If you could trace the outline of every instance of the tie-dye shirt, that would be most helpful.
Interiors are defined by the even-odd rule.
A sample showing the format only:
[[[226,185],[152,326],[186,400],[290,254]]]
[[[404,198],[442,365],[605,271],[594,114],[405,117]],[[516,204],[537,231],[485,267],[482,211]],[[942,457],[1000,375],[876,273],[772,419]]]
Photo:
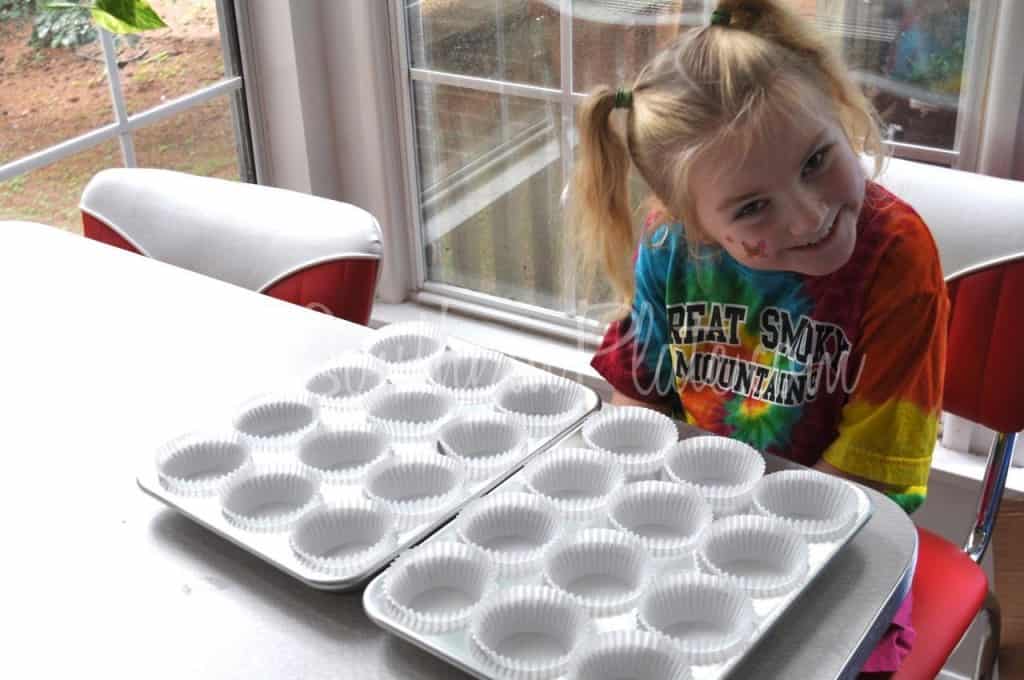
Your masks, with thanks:
[[[948,301],[936,247],[924,222],[912,208],[880,186],[870,182],[857,226],[857,242],[850,260],[833,274],[815,277],[790,272],[750,270],[719,248],[690,254],[681,225],[653,223],[638,252],[635,267],[635,294],[630,316],[611,325],[592,364],[618,391],[632,398],[672,408],[692,424],[714,433],[745,441],[756,448],[810,466],[822,459],[844,472],[884,484],[890,496],[910,512],[924,501],[943,384]]]

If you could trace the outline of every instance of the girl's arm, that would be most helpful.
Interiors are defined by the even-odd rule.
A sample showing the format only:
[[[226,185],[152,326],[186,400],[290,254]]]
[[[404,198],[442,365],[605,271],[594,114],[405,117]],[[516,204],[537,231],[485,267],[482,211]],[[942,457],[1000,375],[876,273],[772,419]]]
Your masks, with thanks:
[[[884,493],[887,491],[887,486],[883,483],[857,476],[846,472],[826,462],[823,458],[811,467],[816,470],[844,479],[856,482]]]

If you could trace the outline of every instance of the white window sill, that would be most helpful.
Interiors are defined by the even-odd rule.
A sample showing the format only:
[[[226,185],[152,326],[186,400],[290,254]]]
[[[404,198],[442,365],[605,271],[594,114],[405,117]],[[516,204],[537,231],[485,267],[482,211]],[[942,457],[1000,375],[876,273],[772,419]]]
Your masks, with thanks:
[[[560,375],[576,380],[593,388],[606,401],[610,396],[612,389],[590,365],[593,349],[570,341],[545,335],[532,319],[529,323],[535,330],[528,330],[426,305],[414,303],[389,304],[377,301],[373,307],[371,326],[375,328],[395,322],[421,320],[441,324],[453,335],[473,343],[496,350]],[[971,492],[978,493],[987,458],[981,455],[950,450],[937,443],[933,454],[932,477]],[[1024,498],[1024,467],[1011,467],[1006,484],[1006,498]]]

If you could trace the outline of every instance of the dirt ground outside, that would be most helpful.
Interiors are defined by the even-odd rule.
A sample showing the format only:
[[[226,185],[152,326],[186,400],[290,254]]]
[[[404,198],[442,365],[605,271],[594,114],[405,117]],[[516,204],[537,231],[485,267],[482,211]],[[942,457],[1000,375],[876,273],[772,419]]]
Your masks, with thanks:
[[[8,163],[115,121],[98,41],[76,49],[38,48],[27,45],[32,31],[31,19],[0,22],[0,164]],[[214,0],[150,0],[169,28],[143,34],[137,46],[122,45],[118,56],[124,96],[130,116],[223,79],[224,67]],[[233,127],[228,98],[220,97],[133,133],[138,166],[168,168],[201,175],[238,179],[239,174]],[[38,221],[81,234],[78,202],[86,182],[101,169],[124,166],[119,143],[114,139],[29,173],[0,182],[0,218]]]

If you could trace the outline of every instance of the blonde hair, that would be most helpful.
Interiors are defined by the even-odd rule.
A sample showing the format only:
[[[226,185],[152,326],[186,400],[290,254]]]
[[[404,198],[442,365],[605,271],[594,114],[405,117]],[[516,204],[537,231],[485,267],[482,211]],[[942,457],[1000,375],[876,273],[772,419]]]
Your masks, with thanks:
[[[812,25],[778,0],[719,0],[717,11],[726,11],[729,22],[690,29],[643,68],[635,80],[622,134],[612,128],[617,91],[605,85],[594,89],[578,110],[579,154],[573,181],[571,214],[585,272],[601,266],[622,303],[629,304],[634,287],[631,257],[636,247],[628,179],[634,166],[665,213],[683,221],[690,245],[704,240],[688,190],[688,175],[694,159],[727,137],[747,150],[763,131],[766,113],[807,111],[806,86],[811,86],[825,97],[854,151],[874,156],[876,177],[884,158],[877,112],[848,74],[840,57],[825,42]]]

